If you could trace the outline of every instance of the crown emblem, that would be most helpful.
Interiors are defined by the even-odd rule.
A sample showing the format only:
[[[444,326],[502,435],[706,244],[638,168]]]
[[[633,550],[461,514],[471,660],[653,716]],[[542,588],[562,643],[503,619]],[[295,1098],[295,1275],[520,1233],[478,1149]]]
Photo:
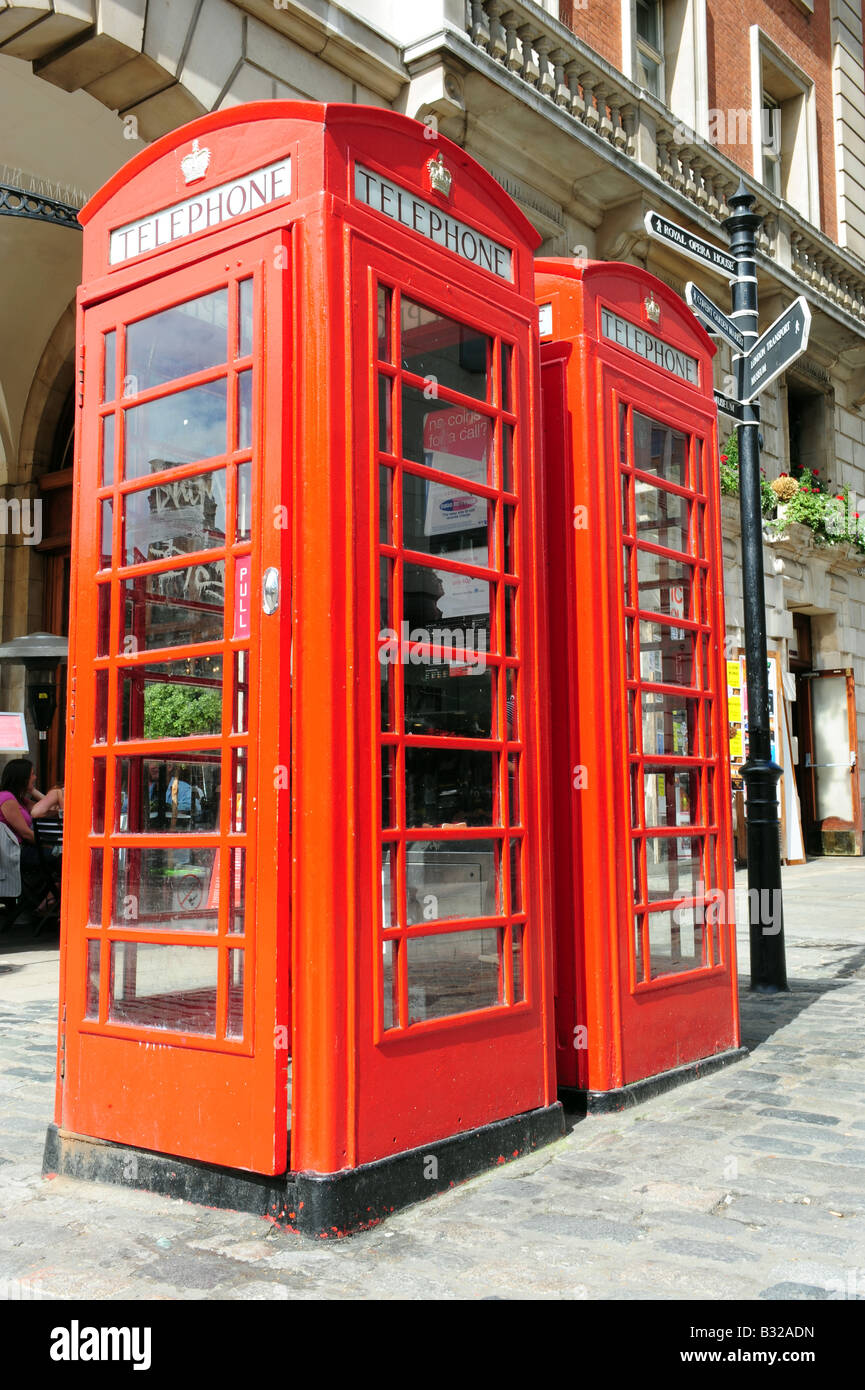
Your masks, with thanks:
[[[427,169],[429,173],[430,183],[432,190],[446,197],[450,195],[453,176],[450,170],[445,166],[441,150],[438,155],[427,162]]]
[[[650,296],[645,299],[644,304],[645,309],[648,319],[654,324],[658,325],[661,314],[661,309],[651,293]]]
[[[185,155],[181,161],[181,167],[185,181],[188,184],[204,177],[208,168],[211,158],[211,152],[208,147],[200,148],[197,137],[193,142],[191,151]]]

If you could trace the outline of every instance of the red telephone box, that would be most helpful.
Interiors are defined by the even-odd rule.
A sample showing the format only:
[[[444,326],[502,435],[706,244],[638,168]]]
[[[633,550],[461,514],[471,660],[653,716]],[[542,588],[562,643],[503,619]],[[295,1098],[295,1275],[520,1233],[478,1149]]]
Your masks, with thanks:
[[[713,343],[677,296],[659,280],[628,264],[536,261],[536,295],[540,308],[546,499],[548,517],[553,829],[555,875],[557,1064],[560,1085],[586,1093],[589,1109],[617,1108],[687,1074],[679,1069],[711,1057],[716,1066],[739,1055],[724,656],[724,623],[716,417],[712,378]]]
[[[266,1212],[312,1234],[345,1232],[562,1132],[554,1068],[539,671],[536,488],[537,319],[531,270],[536,233],[493,178],[453,144],[390,110],[271,101],[212,114],[154,143],[114,176],[84,209],[84,282],[79,293],[78,397],[59,1083],[45,1166]]]

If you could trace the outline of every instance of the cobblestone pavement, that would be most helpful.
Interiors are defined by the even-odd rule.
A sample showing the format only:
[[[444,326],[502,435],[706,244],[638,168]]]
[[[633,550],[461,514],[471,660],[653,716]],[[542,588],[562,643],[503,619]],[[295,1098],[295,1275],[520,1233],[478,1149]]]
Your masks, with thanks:
[[[865,860],[822,860],[784,871],[790,995],[754,998],[747,993],[747,933],[740,933],[744,1040],[752,1055],[736,1065],[617,1115],[580,1121],[556,1144],[394,1217],[372,1231],[342,1242],[316,1245],[249,1215],[212,1210],[142,1192],[39,1176],[42,1145],[53,1102],[57,943],[0,937],[0,1292],[60,1299],[655,1299],[836,1299],[865,1297],[865,1037]]]

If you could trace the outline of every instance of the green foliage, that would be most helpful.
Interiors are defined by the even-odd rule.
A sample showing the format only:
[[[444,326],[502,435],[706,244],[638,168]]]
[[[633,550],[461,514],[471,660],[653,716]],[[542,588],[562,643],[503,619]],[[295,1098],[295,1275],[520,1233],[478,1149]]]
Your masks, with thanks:
[[[847,487],[834,488],[815,471],[807,468],[797,468],[793,475],[799,483],[799,490],[785,506],[781,516],[776,516],[778,500],[762,470],[760,483],[762,516],[772,522],[771,531],[777,535],[791,522],[808,526],[820,544],[850,543],[865,555],[865,520],[851,509]],[[720,458],[721,493],[725,495],[739,495],[738,436],[734,430],[723,445]]]
[[[721,491],[723,495],[739,496],[739,475],[738,432],[734,431],[728,437],[722,448],[720,456],[720,469]],[[761,469],[760,489],[761,495],[761,511],[763,516],[768,518],[775,516],[776,498]]]
[[[154,684],[146,687],[144,697],[144,738],[151,739],[187,736],[197,734],[218,734],[221,729],[221,693],[216,689],[182,684]]]

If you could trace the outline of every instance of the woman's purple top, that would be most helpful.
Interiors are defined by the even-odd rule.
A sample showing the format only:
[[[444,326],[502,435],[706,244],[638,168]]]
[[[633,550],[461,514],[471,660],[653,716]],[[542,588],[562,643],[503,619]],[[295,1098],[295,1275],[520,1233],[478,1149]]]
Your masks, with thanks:
[[[7,802],[13,802],[17,807],[21,813],[29,829],[33,826],[32,818],[29,812],[18,800],[11,791],[2,791],[0,794],[0,807]],[[16,835],[20,843],[24,843],[20,834],[10,824],[10,827]]]

